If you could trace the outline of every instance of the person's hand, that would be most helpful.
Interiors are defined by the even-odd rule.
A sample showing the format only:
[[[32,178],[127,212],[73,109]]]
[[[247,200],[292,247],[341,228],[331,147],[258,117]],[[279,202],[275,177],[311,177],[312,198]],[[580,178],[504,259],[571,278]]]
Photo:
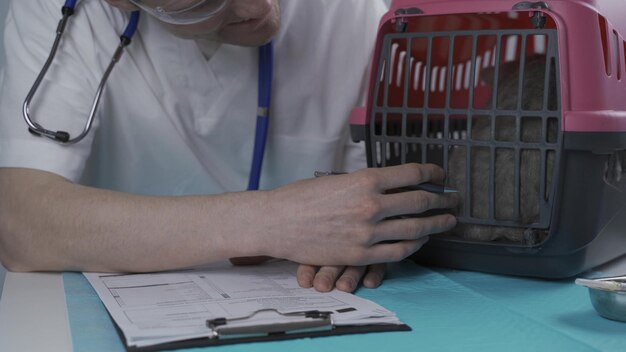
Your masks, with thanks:
[[[308,265],[299,265],[297,272],[297,279],[300,286],[304,288],[314,287],[317,291],[324,292],[330,291],[335,287],[340,290],[346,292],[353,292],[358,286],[362,278],[363,286],[370,288],[376,288],[381,284],[385,274],[386,268],[386,264],[375,264],[367,266],[324,266],[320,267]]]
[[[320,292],[328,292],[335,288],[345,292],[353,292],[358,286],[362,278],[364,287],[371,288],[379,287],[385,275],[386,268],[386,264],[375,264],[367,266],[352,267],[336,266],[326,266],[320,267],[300,264],[298,268],[297,273],[297,281],[300,286],[304,288],[309,288],[313,287]],[[238,257],[229,259],[232,264],[237,266],[260,265],[274,258],[266,256],[257,256],[255,257]]]
[[[297,273],[297,281],[300,286],[304,288],[309,288],[313,287],[320,292],[328,292],[335,288],[345,292],[353,292],[358,286],[362,279],[364,287],[371,288],[379,287],[384,277],[386,269],[386,264],[375,264],[367,266],[352,266],[348,267],[340,266],[326,266],[320,267],[300,264],[298,268]],[[254,257],[244,257],[230,258],[230,262],[234,265],[239,266],[257,265],[262,264],[274,258],[266,256],[258,256]]]
[[[429,235],[449,230],[456,225],[456,218],[450,214],[416,217],[396,218],[400,215],[420,214],[430,210],[453,208],[459,200],[455,195],[430,193],[422,190],[385,194],[395,189],[427,182],[443,183],[444,173],[440,167],[430,164],[407,164],[399,166],[365,169],[349,174],[316,178],[300,181],[268,192],[261,218],[247,220],[258,222],[258,228],[262,229],[255,237],[254,244],[261,249],[261,253],[297,262],[316,266],[337,265],[359,266],[402,260],[418,250],[425,242]]]

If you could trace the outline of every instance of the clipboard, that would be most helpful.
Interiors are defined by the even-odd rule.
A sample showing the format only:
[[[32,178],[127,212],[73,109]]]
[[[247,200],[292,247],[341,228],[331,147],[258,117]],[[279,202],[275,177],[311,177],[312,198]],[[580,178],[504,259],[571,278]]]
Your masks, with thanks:
[[[210,319],[206,321],[207,327],[213,331],[210,337],[202,338],[197,338],[142,347],[128,346],[123,342],[126,341],[123,333],[113,318],[109,315],[122,342],[128,352],[151,352],[180,349],[184,349],[256,342],[265,342],[304,338],[308,338],[379,332],[389,332],[412,331],[409,325],[403,324],[344,325],[340,326],[333,325],[332,312],[313,310],[309,311],[288,313],[281,313],[273,309],[262,309],[246,317],[230,319],[224,318]],[[302,316],[304,320],[296,322],[273,324],[228,327],[229,322],[251,318],[255,314],[270,310],[285,316]]]

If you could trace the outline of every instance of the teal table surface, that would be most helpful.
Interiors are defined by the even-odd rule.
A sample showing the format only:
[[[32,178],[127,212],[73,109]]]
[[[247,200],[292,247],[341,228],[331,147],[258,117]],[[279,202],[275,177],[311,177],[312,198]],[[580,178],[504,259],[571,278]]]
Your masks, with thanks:
[[[626,324],[605,319],[597,315],[590,302],[586,288],[574,285],[573,280],[552,281],[440,269],[425,268],[408,261],[390,265],[385,283],[377,289],[358,289],[357,295],[371,300],[397,313],[400,319],[412,328],[412,332],[389,332],[300,339],[275,342],[252,343],[194,349],[193,351],[359,351],[536,351],[626,351]],[[63,273],[73,346],[75,351],[124,351],[124,348],[104,307],[86,279],[80,273]]]

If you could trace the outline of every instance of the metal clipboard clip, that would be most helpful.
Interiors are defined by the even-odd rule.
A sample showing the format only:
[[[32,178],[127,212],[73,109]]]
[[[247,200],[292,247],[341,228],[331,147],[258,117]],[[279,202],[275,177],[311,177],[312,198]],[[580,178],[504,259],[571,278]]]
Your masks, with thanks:
[[[283,313],[272,308],[258,310],[247,316],[234,318],[218,318],[206,320],[206,326],[212,330],[212,332],[209,338],[214,339],[219,339],[242,338],[295,333],[312,332],[329,331],[334,328],[332,317],[332,312],[313,310],[307,311]],[[273,312],[284,317],[302,317],[302,320],[271,324],[266,324],[239,326],[228,326],[230,322],[244,321],[252,318],[262,312]]]

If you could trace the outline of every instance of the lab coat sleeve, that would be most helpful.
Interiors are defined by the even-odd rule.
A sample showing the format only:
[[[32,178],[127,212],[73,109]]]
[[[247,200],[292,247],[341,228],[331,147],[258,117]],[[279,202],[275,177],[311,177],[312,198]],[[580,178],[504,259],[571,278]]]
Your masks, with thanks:
[[[94,134],[90,133],[85,139],[74,145],[61,145],[46,138],[31,136],[22,116],[22,104],[31,86],[42,67],[52,45],[58,22],[61,17],[62,0],[11,1],[5,25],[5,41],[6,63],[0,75],[0,167],[29,168],[52,172],[73,181],[79,180],[90,152]],[[88,115],[102,69],[94,52],[94,45],[100,39],[93,36],[94,28],[89,27],[89,16],[85,13],[71,18],[56,58],[33,100],[30,112],[36,122],[51,130],[66,130],[73,136],[81,132]],[[78,10],[86,12],[103,6],[94,1],[81,1]],[[94,124],[94,131],[98,124],[97,119]]]
[[[365,106],[368,93],[371,68],[375,42],[379,25],[379,21],[387,10],[387,7],[383,1],[373,1],[372,6],[368,8],[367,14],[364,19],[363,41],[368,44],[365,47],[367,51],[363,54],[370,57],[370,63],[363,73],[363,77],[361,83],[361,91],[360,95],[361,99],[357,106]],[[349,130],[344,136],[344,144],[343,159],[340,164],[335,167],[335,169],[350,172],[367,167],[366,150],[365,141],[355,142],[352,139]]]

